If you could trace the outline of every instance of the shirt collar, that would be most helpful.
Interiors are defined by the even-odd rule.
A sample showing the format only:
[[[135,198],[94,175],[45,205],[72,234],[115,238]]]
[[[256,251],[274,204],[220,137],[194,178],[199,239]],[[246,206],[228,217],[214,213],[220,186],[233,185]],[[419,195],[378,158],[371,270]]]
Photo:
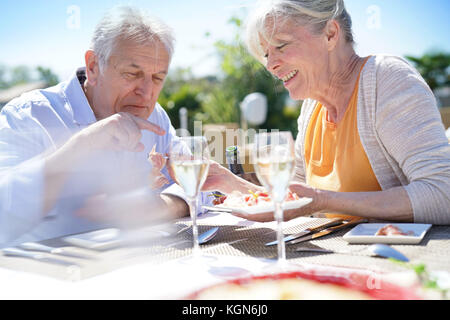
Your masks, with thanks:
[[[78,125],[89,125],[97,121],[97,120],[81,86],[81,81],[79,77],[85,76],[85,70],[86,70],[83,66],[82,68],[78,68],[74,75],[72,76],[64,89],[64,93],[73,115],[74,123]]]

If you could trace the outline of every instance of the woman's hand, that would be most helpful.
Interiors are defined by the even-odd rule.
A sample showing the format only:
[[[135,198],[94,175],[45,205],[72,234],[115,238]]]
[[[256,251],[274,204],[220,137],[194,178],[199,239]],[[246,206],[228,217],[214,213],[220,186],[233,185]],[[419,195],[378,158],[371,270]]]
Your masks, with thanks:
[[[218,163],[210,159],[210,164],[209,169],[208,176],[204,184],[203,183],[202,191],[219,191],[225,193],[229,193],[228,186],[233,183],[233,181],[239,178],[233,174],[227,169]]]
[[[325,193],[324,193],[305,184],[299,183],[295,183],[290,185],[290,190],[295,193],[300,197],[305,197],[314,199],[313,201],[307,205],[297,209],[287,210],[283,211],[283,220],[288,221],[296,218],[302,216],[310,215],[325,209]],[[247,214],[235,212],[232,212],[232,214],[238,217],[257,222],[269,222],[274,221],[274,212],[269,212],[257,214]]]

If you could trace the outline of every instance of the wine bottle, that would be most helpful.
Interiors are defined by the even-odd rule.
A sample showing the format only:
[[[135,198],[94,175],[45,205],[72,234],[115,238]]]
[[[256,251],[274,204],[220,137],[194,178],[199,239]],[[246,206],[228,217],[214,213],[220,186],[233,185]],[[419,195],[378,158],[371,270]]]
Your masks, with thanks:
[[[242,165],[239,160],[239,154],[238,147],[236,146],[230,146],[226,148],[226,162],[230,171],[235,174],[237,175],[241,175],[245,173],[245,172]]]

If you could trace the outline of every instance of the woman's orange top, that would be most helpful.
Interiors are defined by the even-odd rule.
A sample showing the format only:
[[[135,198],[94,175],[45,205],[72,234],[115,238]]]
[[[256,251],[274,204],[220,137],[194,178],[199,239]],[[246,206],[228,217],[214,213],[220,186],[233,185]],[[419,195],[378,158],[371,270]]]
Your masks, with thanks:
[[[337,124],[328,121],[328,114],[327,109],[318,102],[309,122],[305,137],[305,146],[306,180],[309,185],[319,189],[340,192],[357,192],[380,191],[381,188],[373,171],[360,139],[357,124],[357,106],[359,82],[359,76],[343,120]],[[327,214],[327,217],[338,217],[349,218],[349,216]],[[364,66],[365,62],[360,70],[360,74]]]

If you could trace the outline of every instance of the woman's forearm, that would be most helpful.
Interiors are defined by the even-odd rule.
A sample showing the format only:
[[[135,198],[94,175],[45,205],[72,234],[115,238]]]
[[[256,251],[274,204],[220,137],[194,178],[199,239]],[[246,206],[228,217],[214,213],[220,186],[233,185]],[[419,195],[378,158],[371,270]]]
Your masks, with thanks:
[[[385,191],[373,192],[332,192],[326,191],[322,192],[324,199],[324,208],[323,212],[333,212],[373,219],[386,220],[402,222],[414,222],[414,217],[413,210],[407,193],[403,187],[396,187]]]
[[[226,194],[228,194],[234,191],[238,191],[242,193],[248,193],[250,189],[253,192],[260,190],[263,190],[263,188],[252,183],[235,175],[229,177],[226,181],[220,191]]]
[[[262,187],[256,185],[234,174],[226,168],[216,162],[212,161],[211,160],[208,176],[202,188],[202,191],[219,191],[225,194],[229,194],[234,191],[238,191],[244,193],[248,193],[250,189],[253,192],[260,190],[262,190]]]

